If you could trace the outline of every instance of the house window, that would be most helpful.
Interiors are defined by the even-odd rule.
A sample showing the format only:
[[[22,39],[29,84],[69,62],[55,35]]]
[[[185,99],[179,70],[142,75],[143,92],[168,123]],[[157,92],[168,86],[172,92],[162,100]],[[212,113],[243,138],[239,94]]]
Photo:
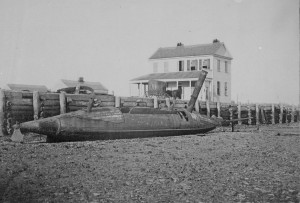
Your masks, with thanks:
[[[168,72],[168,62],[164,62],[164,72]]]
[[[221,82],[217,81],[217,95],[220,96],[220,83]]]
[[[190,61],[191,60],[187,60],[187,71],[190,71],[191,70]]]
[[[191,63],[191,71],[194,71],[198,69],[198,60],[192,60]]]
[[[154,63],[153,64],[153,72],[156,73],[158,72],[158,63],[156,62]]]
[[[203,63],[202,68],[209,69],[210,69],[210,59],[206,59],[202,61],[204,62]]]
[[[228,91],[227,93],[228,87],[227,86],[227,82],[224,83],[225,96],[228,96]]]
[[[179,71],[184,71],[184,61],[179,61],[178,63]]]
[[[202,60],[200,58],[199,63],[199,70],[203,69],[202,68]]]
[[[228,63],[229,62],[225,61],[225,73],[228,73]]]
[[[220,72],[220,60],[217,60],[217,71]]]

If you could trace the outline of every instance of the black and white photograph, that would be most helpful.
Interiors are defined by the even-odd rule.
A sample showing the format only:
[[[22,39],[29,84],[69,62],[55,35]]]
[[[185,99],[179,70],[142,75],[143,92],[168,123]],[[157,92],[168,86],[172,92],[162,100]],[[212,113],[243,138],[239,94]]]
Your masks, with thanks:
[[[128,202],[229,203],[300,202],[300,0],[0,0],[0,203],[29,202],[81,202],[85,203]]]

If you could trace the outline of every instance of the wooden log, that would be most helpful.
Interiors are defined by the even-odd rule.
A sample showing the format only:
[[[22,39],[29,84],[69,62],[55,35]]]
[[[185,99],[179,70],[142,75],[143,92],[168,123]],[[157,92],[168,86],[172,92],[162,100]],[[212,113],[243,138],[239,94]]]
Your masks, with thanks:
[[[197,113],[198,112],[199,114],[200,110],[200,106],[199,101],[197,98],[195,105],[195,109]]]
[[[240,119],[241,119],[241,104],[240,102],[238,105],[238,119]],[[240,125],[243,123],[241,122],[243,121],[239,120],[238,123]]]
[[[118,96],[116,96],[115,101],[115,107],[119,108],[121,105],[121,98]]]
[[[19,110],[10,110],[10,111],[5,114],[8,115],[12,117],[18,115],[20,115],[31,116],[33,120],[34,113],[33,111]]]
[[[40,107],[40,111],[46,111],[50,110],[51,112],[51,110],[60,111],[60,106],[43,106],[45,107]]]
[[[210,117],[210,105],[209,101],[206,101],[206,102],[207,116]]]
[[[141,100],[141,98],[139,97],[121,97],[121,103],[130,102],[135,102],[139,100]]]
[[[154,108],[158,108],[158,99],[155,95],[154,98]]]
[[[16,106],[10,106],[9,109],[15,111],[31,111],[32,113],[33,109],[33,106],[18,106],[14,105]]]
[[[66,109],[67,107],[66,98],[66,94],[65,92],[61,92],[59,96],[60,111],[60,114],[64,114],[68,111]]]
[[[15,106],[13,105],[20,106],[31,106],[33,105],[33,101],[31,97],[31,99],[24,99],[12,98],[8,98],[6,101],[7,106]]]
[[[106,102],[115,102],[115,97],[112,95],[95,95],[95,99],[99,100],[97,101]]]
[[[221,106],[220,102],[217,102],[217,112],[219,119],[221,116]]]
[[[279,123],[282,124],[283,120],[283,106],[284,105],[280,104],[280,112],[279,119]]]
[[[37,120],[39,118],[40,110],[40,95],[38,91],[34,91],[33,94],[33,108],[34,116],[34,120]]]
[[[5,104],[6,102],[5,98],[5,94],[4,90],[0,90],[0,137],[5,135],[6,134],[7,134],[6,130],[5,119]]]
[[[6,98],[9,98],[22,99],[22,92],[9,91],[5,91],[4,89],[4,94]]]
[[[187,108],[187,104],[186,104],[178,103],[180,104],[176,103],[175,102],[174,108]]]
[[[40,97],[40,100],[58,100],[59,102],[59,93],[39,93]]]
[[[32,99],[33,95],[33,93],[31,92],[22,92],[22,98],[25,99]]]
[[[100,105],[102,107],[114,107],[115,106],[115,102],[101,102]]]
[[[60,100],[43,100],[45,101],[41,101],[41,105],[44,106],[60,106]]]
[[[78,107],[74,106],[70,106],[66,109],[68,109],[68,111],[75,111],[85,109],[88,107]]]
[[[137,106],[137,102],[125,102],[121,104],[123,105],[121,106],[126,107],[132,107]]]

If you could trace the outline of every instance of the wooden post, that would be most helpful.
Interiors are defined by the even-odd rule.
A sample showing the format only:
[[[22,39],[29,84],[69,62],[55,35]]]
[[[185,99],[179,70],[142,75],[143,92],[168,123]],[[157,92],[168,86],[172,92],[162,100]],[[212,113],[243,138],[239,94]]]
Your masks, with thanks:
[[[241,119],[241,103],[239,103],[238,106],[238,119]],[[238,125],[241,125],[242,123],[242,121],[238,121]]]
[[[217,102],[217,112],[219,119],[221,116],[221,107],[220,102]]]
[[[294,123],[294,119],[295,111],[294,105],[292,105],[291,118],[291,123]]]
[[[288,117],[289,111],[289,107],[287,105],[286,110],[286,116],[285,114],[286,119],[286,123],[288,123]]]
[[[210,102],[208,101],[206,101],[207,115],[209,118],[210,116]]]
[[[251,107],[249,103],[248,105],[248,116],[249,120],[248,118],[248,124],[251,125],[252,124],[251,111]]]
[[[121,104],[120,106],[121,102],[121,98],[119,96],[115,96],[115,107],[120,108]]]
[[[5,132],[5,123],[4,125],[5,119],[5,103],[6,103],[5,99],[5,95],[4,90],[1,90],[0,93],[0,137],[3,136],[4,136]]]
[[[171,105],[170,102],[170,98],[166,98],[165,101],[166,99],[166,105],[168,108],[169,109]]]
[[[275,107],[273,103],[272,106],[272,124],[275,124]]]
[[[155,95],[154,98],[154,108],[158,108],[158,99]]]
[[[260,105],[256,104],[256,125],[259,125],[259,106]]]
[[[200,104],[198,99],[197,98],[195,105],[195,109],[199,114],[200,112]]]
[[[280,112],[279,123],[282,124],[283,118],[283,106],[284,105],[280,104]]]
[[[40,100],[39,93],[38,91],[34,91],[33,94],[33,104],[34,116],[34,120],[37,120],[39,118],[40,106]]]
[[[66,106],[66,93],[63,91],[62,91],[59,96],[60,106],[60,114],[65,114],[66,112],[67,107]]]
[[[233,109],[231,105],[229,108],[230,118],[231,121],[233,118]],[[232,121],[232,123],[233,123],[233,122]]]

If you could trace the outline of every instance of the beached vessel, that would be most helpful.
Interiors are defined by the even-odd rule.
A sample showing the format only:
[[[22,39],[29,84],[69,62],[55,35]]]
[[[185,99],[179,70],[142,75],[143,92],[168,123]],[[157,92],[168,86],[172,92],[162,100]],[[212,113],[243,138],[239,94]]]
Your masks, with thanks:
[[[15,126],[15,131],[11,139],[17,141],[22,140],[23,136],[20,132],[24,133],[31,132],[47,135],[47,140],[52,142],[73,141],[98,140],[132,138],[154,137],[161,136],[172,136],[192,134],[201,134],[213,130],[220,123],[215,120],[202,115],[193,110],[196,101],[207,74],[208,73],[202,70],[198,80],[196,83],[195,88],[188,105],[187,109],[159,109],[143,107],[126,108],[106,107],[100,107],[92,108],[92,98],[89,106],[85,109],[77,111],[43,119],[26,122]]]

